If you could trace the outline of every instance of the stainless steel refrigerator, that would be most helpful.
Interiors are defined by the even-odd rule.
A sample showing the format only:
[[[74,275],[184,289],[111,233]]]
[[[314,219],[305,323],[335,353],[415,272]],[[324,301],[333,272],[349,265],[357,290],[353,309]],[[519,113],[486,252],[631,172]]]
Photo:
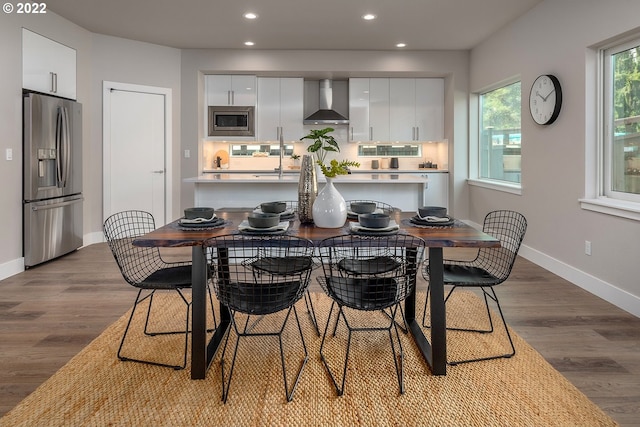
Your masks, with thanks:
[[[35,93],[25,92],[23,96],[23,251],[25,267],[30,267],[71,252],[83,245],[82,150],[82,104],[73,101]]]

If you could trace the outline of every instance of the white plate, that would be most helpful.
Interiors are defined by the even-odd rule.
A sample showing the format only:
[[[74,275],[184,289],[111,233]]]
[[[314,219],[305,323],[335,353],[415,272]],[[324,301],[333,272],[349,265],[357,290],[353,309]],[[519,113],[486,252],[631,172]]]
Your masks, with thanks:
[[[248,220],[244,219],[238,226],[238,230],[242,231],[246,230],[253,231],[266,231],[264,232],[272,231],[287,230],[289,226],[289,221],[281,221],[278,225],[271,227],[262,228],[258,228],[250,226]]]
[[[183,224],[197,224],[214,221],[216,218],[215,212],[212,217],[207,219],[208,218],[200,218],[188,219],[184,218],[180,219],[180,223]]]

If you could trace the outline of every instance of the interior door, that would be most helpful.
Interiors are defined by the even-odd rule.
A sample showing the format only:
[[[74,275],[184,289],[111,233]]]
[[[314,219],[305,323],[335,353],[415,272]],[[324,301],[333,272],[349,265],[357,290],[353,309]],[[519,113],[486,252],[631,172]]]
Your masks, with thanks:
[[[167,135],[166,94],[127,89],[123,90],[111,88],[105,91],[105,97],[110,98],[105,102],[104,121],[104,218],[119,211],[135,209],[152,213],[158,226],[166,224],[167,200],[167,169],[166,165]]]

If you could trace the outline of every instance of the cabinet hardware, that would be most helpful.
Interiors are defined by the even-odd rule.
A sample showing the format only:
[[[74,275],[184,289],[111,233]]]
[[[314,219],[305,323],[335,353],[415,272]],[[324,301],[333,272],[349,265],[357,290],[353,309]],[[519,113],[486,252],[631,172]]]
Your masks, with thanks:
[[[50,71],[51,81],[51,88],[50,92],[53,93],[57,93],[57,73],[51,72]]]

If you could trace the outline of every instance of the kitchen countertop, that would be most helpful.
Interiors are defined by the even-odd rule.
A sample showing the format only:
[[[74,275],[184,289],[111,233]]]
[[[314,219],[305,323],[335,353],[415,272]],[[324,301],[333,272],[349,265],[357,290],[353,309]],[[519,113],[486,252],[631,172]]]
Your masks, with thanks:
[[[259,183],[270,184],[290,184],[299,182],[299,174],[295,173],[285,173],[281,178],[277,173],[269,172],[245,173],[229,173],[226,171],[222,173],[207,173],[196,177],[184,179],[185,182],[191,182],[199,184],[216,183],[250,183],[255,184]],[[378,184],[389,184],[410,183],[412,184],[429,182],[427,177],[420,177],[405,173],[393,173],[362,173],[338,176],[333,180],[337,184],[341,183],[360,184],[368,184],[374,182]],[[318,183],[325,182],[325,176],[318,176]]]

